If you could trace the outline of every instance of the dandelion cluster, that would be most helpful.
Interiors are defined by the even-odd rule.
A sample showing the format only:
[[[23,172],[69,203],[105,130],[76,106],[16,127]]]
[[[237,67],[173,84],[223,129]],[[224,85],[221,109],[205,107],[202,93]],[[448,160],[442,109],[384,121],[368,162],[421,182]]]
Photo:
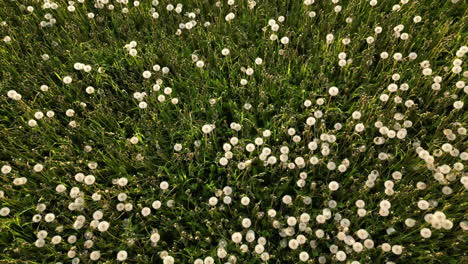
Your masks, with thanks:
[[[464,167],[468,160],[465,104],[468,91],[466,20],[464,1],[369,0],[285,1],[223,0],[218,1],[118,0],[67,0],[0,1],[0,57],[3,69],[0,82],[0,262],[63,263],[191,263],[195,264],[278,263],[466,263],[467,201],[468,175]]]

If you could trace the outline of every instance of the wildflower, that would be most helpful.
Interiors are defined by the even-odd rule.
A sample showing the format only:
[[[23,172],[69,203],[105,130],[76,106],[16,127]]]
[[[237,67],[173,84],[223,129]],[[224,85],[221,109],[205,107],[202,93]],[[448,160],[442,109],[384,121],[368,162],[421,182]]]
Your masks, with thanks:
[[[66,84],[70,84],[72,82],[72,78],[69,76],[65,76],[63,79],[63,83]]]
[[[336,256],[337,260],[342,262],[346,260],[347,256],[345,252],[341,251],[338,251],[336,254]]]
[[[230,50],[226,48],[224,48],[224,50],[223,48],[221,52],[223,56],[226,56],[230,54]]]
[[[1,168],[1,172],[4,174],[8,174],[12,171],[12,167],[8,165],[3,165]]]
[[[331,181],[333,182],[330,182],[328,186],[331,191],[335,191],[338,190],[339,186],[339,184],[335,181]]]
[[[130,143],[133,144],[137,144],[139,141],[138,137],[134,136],[135,137],[130,138]]]
[[[339,91],[338,88],[333,86],[334,87],[330,87],[329,90],[329,94],[332,96],[337,96]]]
[[[232,234],[231,238],[233,242],[237,244],[241,243],[242,239],[242,234],[238,232],[236,232]]]
[[[148,207],[144,207],[143,209],[142,207],[141,214],[144,218],[145,217],[150,215],[151,213],[151,209]]]
[[[218,203],[218,199],[215,197],[211,197],[208,202],[210,206],[214,206]]]
[[[45,167],[41,164],[36,164],[35,166],[34,164],[33,170],[36,172],[41,172],[44,168]]]
[[[90,254],[90,259],[94,261],[96,261],[100,259],[101,255],[100,251],[92,251]]]
[[[281,38],[280,42],[285,45],[287,45],[289,42],[289,38],[288,37],[285,37]]]
[[[174,145],[174,150],[178,152],[182,150],[182,145],[179,143],[178,143]]]
[[[202,127],[202,132],[206,134],[210,133],[213,129],[212,125],[207,124],[203,126]]]
[[[423,238],[427,238],[431,237],[432,232],[431,231],[431,230],[427,228],[424,228],[420,230],[420,234]]]
[[[149,71],[144,71],[142,74],[143,78],[148,79],[151,77],[152,73]]]
[[[8,207],[4,207],[0,209],[0,216],[3,216],[4,217],[9,215],[10,213],[10,209]]]
[[[196,66],[199,68],[203,68],[205,64],[204,63],[204,62],[200,60],[196,62]]]
[[[392,252],[396,255],[400,255],[402,253],[403,249],[400,245],[393,245],[391,248]]]
[[[124,261],[126,260],[128,255],[127,251],[123,250],[122,250],[118,252],[117,255],[117,260],[120,261]]]
[[[55,215],[53,213],[49,213],[45,215],[44,220],[47,222],[53,222],[55,219]]]

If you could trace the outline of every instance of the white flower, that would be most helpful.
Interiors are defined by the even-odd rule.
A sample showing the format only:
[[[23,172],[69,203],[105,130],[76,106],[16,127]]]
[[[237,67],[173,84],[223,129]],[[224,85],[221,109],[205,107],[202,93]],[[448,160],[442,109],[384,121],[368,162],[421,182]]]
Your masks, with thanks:
[[[84,66],[84,64],[82,63],[76,62],[78,63],[74,63],[74,66],[73,66],[75,70],[82,70]]]
[[[40,88],[41,91],[46,92],[50,89],[49,88],[47,85],[41,85]]]
[[[143,208],[142,208],[141,212],[142,216],[146,217],[147,216],[151,214],[151,209],[149,207],[145,207]]]
[[[420,230],[420,235],[424,238],[430,238],[432,234],[431,230],[428,228],[424,228]]]
[[[152,73],[149,71],[144,71],[142,75],[144,77],[142,78],[149,79],[151,77]]]
[[[127,185],[128,181],[128,179],[124,177],[123,177],[119,179],[118,178],[117,184],[122,187]]]
[[[100,251],[92,251],[90,254],[90,259],[94,261],[98,260],[101,256],[101,255]]]
[[[287,220],[287,224],[290,226],[295,226],[297,223],[297,219],[294,217],[288,217]]]
[[[338,251],[336,254],[336,256],[337,260],[342,262],[346,260],[346,256],[347,257],[345,252],[343,251]]]
[[[72,128],[74,128],[78,127],[78,123],[76,121],[72,120],[73,121],[70,121],[68,125]]]
[[[232,200],[233,199],[229,196],[224,196],[223,199],[223,203],[227,204],[231,204]]]
[[[210,133],[213,129],[212,125],[208,124],[204,125],[202,127],[202,132],[206,134]]]
[[[423,75],[427,76],[432,74],[432,69],[428,68],[424,68],[426,69],[423,69],[422,74],[423,72]]]
[[[255,145],[251,143],[250,143],[246,145],[246,150],[249,152],[253,152],[255,149]]]
[[[359,133],[360,132],[364,131],[365,127],[364,126],[362,123],[359,123],[355,125],[355,131]]]
[[[206,257],[204,260],[204,264],[214,264],[215,262],[213,258],[211,257]]]
[[[127,251],[123,250],[122,250],[118,252],[117,255],[117,260],[120,261],[124,261],[126,260],[128,255]]]
[[[8,165],[3,165],[1,169],[1,171],[3,174],[7,174],[11,172],[12,171],[12,167]]]
[[[129,55],[133,56],[134,58],[136,56],[138,52],[137,51],[137,50],[132,48],[132,49],[129,50]]]
[[[87,175],[84,179],[84,183],[88,185],[90,185],[94,184],[95,180],[95,177],[92,175]]]
[[[158,209],[160,209],[162,204],[160,201],[155,201],[152,203],[152,207],[157,210]]]
[[[97,212],[96,210],[93,214],[93,219],[98,220],[102,219],[103,215],[102,211],[98,210]]]
[[[110,226],[109,222],[105,221],[100,221],[97,227],[97,228],[100,232],[104,232],[107,231]]]
[[[391,203],[387,200],[382,200],[379,205],[381,209],[383,209],[387,210],[391,207]]]
[[[203,68],[205,64],[203,63],[205,62],[200,60],[196,62],[196,66],[199,68]]]
[[[130,138],[130,143],[133,144],[137,144],[139,141],[138,137],[134,136],[135,137]]]
[[[422,21],[422,20],[421,16],[416,16],[413,18],[413,22],[416,23],[418,23]]]
[[[222,55],[226,56],[230,54],[230,50],[226,48],[224,48],[224,50],[223,48],[221,52],[222,54]]]
[[[18,96],[18,93],[14,90],[10,90],[7,92],[7,96],[11,99],[14,99],[17,94]]]
[[[398,52],[394,54],[393,55],[393,59],[397,61],[400,61],[403,57],[404,56],[400,53]]]
[[[182,150],[182,145],[179,143],[178,143],[174,145],[174,150],[178,152]]]
[[[328,92],[330,92],[328,93],[332,96],[334,96],[338,95],[339,91],[337,87],[333,86],[334,87],[330,87]]]
[[[366,239],[364,242],[364,246],[368,249],[370,249],[374,247],[374,244],[373,240],[369,239]]]
[[[72,117],[75,115],[75,111],[72,109],[67,109],[69,110],[66,110],[65,114],[67,115],[65,116]]]
[[[69,76],[65,76],[63,79],[63,83],[68,84],[70,84],[72,82],[72,78]]]
[[[28,121],[28,125],[31,127],[33,127],[37,126],[37,121],[33,119],[32,119]]]
[[[168,87],[167,86],[164,90],[164,94],[169,95],[172,93],[172,88]]]
[[[88,72],[90,72],[92,69],[93,68],[89,65],[84,65],[83,70],[83,71]]]
[[[53,237],[52,236],[51,243],[55,245],[60,243],[62,241],[62,237],[57,235]]]
[[[156,243],[159,241],[160,241],[160,234],[156,232],[152,234],[151,234],[150,238],[151,242]]]
[[[233,242],[237,244],[241,243],[242,239],[242,234],[240,232],[236,232],[232,234],[231,238]]]
[[[335,191],[338,190],[339,186],[338,182],[334,181],[333,181],[331,182],[330,182],[328,186],[331,191]]]
[[[0,209],[0,216],[3,216],[4,217],[9,215],[10,211],[11,210],[7,207],[4,207]]]
[[[248,218],[243,218],[241,222],[242,222],[242,226],[245,228],[249,228],[250,227],[252,223],[250,219]]]
[[[93,94],[95,92],[95,88],[91,86],[88,86],[85,91],[86,91],[87,94]]]
[[[416,221],[414,219],[408,218],[405,220],[405,225],[408,227],[413,227],[415,225]]]
[[[402,253],[403,249],[400,245],[393,245],[391,249],[394,254],[399,255]]]
[[[424,200],[419,200],[421,201],[418,201],[417,205],[419,209],[423,210],[427,210],[429,208],[429,204],[428,202]]]
[[[356,207],[360,208],[364,208],[365,204],[366,203],[362,200],[357,200],[355,203]]]
[[[282,37],[280,41],[282,44],[287,45],[289,42],[289,38],[287,37]]]
[[[235,18],[235,14],[231,12],[232,13],[227,14],[225,18],[225,20],[229,22],[229,21],[234,19]]]
[[[34,244],[35,244],[36,247],[40,248],[44,246],[45,244],[45,240],[43,239],[37,239]]]
[[[453,105],[454,108],[457,109],[462,109],[464,105],[465,104],[461,101],[455,101]]]
[[[228,159],[224,157],[220,158],[219,161],[220,165],[225,166],[228,164]]]
[[[292,197],[288,195],[284,195],[286,196],[283,196],[282,201],[284,204],[291,204],[292,202]]]
[[[211,197],[208,201],[208,202],[210,206],[214,206],[218,203],[218,199],[215,197]]]
[[[36,172],[41,172],[43,169],[44,168],[42,164],[36,164],[35,166],[34,164],[33,170]]]
[[[53,222],[55,219],[55,215],[53,213],[49,213],[45,215],[44,220],[47,222]]]
[[[298,248],[299,244],[297,240],[296,239],[292,239],[288,241],[288,245],[290,249],[294,250]]]
[[[242,196],[241,203],[242,205],[247,206],[250,202],[250,198],[245,196],[243,198]]]

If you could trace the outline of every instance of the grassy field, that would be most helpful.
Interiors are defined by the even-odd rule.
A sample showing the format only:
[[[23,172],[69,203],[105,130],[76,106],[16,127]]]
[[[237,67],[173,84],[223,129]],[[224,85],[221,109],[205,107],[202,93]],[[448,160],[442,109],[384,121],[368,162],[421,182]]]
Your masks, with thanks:
[[[222,0],[181,0],[177,3],[164,0],[2,0],[0,10],[0,263],[187,263],[200,264],[223,263],[237,264],[272,263],[388,263],[467,263],[468,202],[467,145],[466,141],[468,72],[463,61],[468,51],[468,6],[466,0]]]

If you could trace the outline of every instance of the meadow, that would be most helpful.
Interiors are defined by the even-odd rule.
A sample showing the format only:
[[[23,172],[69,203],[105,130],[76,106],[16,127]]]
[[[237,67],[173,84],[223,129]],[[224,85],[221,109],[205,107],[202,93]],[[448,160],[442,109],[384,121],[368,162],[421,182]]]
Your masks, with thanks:
[[[163,263],[215,264],[300,263],[393,264],[468,263],[468,218],[467,127],[468,70],[463,62],[468,52],[468,3],[462,0],[147,0],[1,0],[0,13],[0,263]]]

